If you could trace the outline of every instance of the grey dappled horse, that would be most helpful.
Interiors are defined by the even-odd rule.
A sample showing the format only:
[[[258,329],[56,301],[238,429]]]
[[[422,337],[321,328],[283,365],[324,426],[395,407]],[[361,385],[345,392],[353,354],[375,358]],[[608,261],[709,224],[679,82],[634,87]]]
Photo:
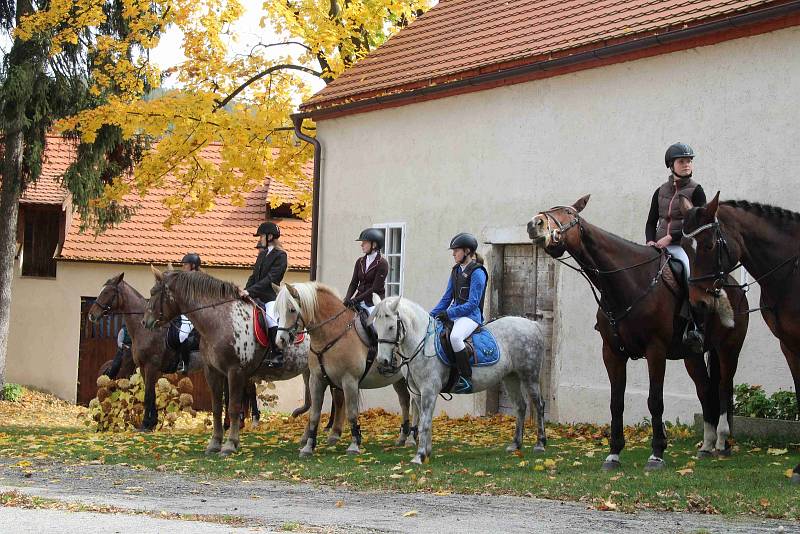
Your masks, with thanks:
[[[374,295],[373,300],[375,306],[371,318],[380,340],[376,364],[381,373],[395,373],[401,363],[405,363],[404,372],[411,392],[418,404],[419,412],[419,433],[417,454],[411,462],[420,464],[430,457],[432,449],[432,421],[437,396],[448,381],[449,370],[436,355],[434,336],[434,320],[421,306],[405,298],[392,297],[382,300]],[[474,368],[472,377],[473,391],[479,392],[503,382],[516,408],[516,428],[513,442],[506,448],[510,453],[522,448],[526,408],[530,401],[537,417],[537,441],[534,451],[543,451],[546,443],[544,420],[544,404],[540,390],[540,373],[545,351],[544,335],[536,322],[520,317],[504,317],[483,326],[495,337],[501,352],[500,360],[494,365]]]

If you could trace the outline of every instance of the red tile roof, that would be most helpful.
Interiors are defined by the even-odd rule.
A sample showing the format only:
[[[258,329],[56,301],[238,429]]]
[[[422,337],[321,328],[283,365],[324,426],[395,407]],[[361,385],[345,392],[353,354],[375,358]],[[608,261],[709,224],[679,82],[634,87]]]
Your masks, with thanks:
[[[218,198],[212,211],[186,220],[166,231],[162,223],[168,216],[168,210],[162,202],[171,191],[164,189],[151,190],[144,198],[132,194],[124,200],[137,210],[130,220],[96,237],[91,231],[80,235],[77,219],[70,225],[59,259],[64,260],[122,263],[154,263],[179,262],[186,252],[198,252],[206,266],[247,267],[252,266],[257,254],[253,233],[265,216],[268,197],[290,202],[296,200],[296,193],[285,185],[267,180],[264,184],[245,195],[243,206],[234,206],[227,198]],[[74,159],[75,145],[59,136],[49,136],[47,140],[45,160],[41,177],[34,186],[28,187],[21,202],[34,203],[62,204],[68,196],[61,183],[61,177],[68,166]],[[306,270],[310,267],[311,222],[295,219],[274,219],[282,229],[282,243],[289,257],[289,269]],[[210,161],[220,161],[219,147],[211,146],[201,154]],[[306,170],[310,177],[311,169],[309,165]]]
[[[768,6],[787,3],[774,0],[453,0],[441,0],[437,5],[339,77],[301,106],[304,111],[315,111],[365,99],[439,85],[502,69],[512,65],[540,63],[575,52],[667,32],[716,19],[722,19]]]

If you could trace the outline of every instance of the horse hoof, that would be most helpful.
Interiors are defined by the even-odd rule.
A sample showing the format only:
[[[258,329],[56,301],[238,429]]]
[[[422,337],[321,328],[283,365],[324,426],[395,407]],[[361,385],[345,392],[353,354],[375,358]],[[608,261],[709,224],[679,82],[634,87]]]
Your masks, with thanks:
[[[345,451],[349,455],[358,455],[362,453],[357,445],[352,445]]]
[[[416,455],[411,461],[412,464],[422,465],[424,462],[423,458],[419,455]]]
[[[514,442],[506,447],[506,452],[512,453],[520,450],[520,449]]]
[[[614,471],[621,468],[621,464],[622,463],[617,460],[608,460],[603,462],[602,467],[603,471]]]
[[[533,448],[533,452],[536,453],[544,453],[545,451],[545,446],[540,444],[538,444]]]
[[[135,431],[141,433],[149,433],[154,432],[155,428],[156,427],[143,427],[139,428],[136,428]]]
[[[327,444],[330,445],[336,445],[339,441],[341,437],[342,436],[334,435],[330,435],[327,439]]]
[[[705,459],[710,458],[714,456],[713,452],[705,450],[698,450],[696,457],[698,459]]]
[[[300,458],[304,458],[311,457],[313,454],[313,450],[306,448],[304,448],[300,450],[299,454]]]
[[[662,460],[651,459],[646,463],[645,467],[645,471],[656,471],[661,470],[665,468],[665,462]]]
[[[219,446],[208,446],[205,450],[205,455],[209,455],[221,452],[221,447]]]
[[[730,457],[732,454],[732,449],[733,448],[729,447],[728,448],[720,450],[719,449],[715,450],[715,455],[719,457]]]
[[[416,446],[416,442],[414,438],[410,436],[409,436],[403,445],[407,447],[414,447]]]
[[[795,485],[800,485],[800,473],[796,472],[794,472],[790,480],[790,484]]]

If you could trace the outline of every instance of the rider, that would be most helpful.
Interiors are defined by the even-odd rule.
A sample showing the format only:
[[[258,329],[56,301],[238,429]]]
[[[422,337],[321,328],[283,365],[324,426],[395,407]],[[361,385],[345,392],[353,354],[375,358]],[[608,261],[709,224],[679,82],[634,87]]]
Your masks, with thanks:
[[[105,373],[112,380],[116,379],[123,362],[124,356],[126,351],[130,350],[132,342],[126,326],[124,323],[118,332],[117,343],[118,348],[111,364]]]
[[[271,350],[268,362],[271,367],[281,367],[283,363],[283,353],[275,344],[278,327],[275,317],[274,302],[277,296],[271,284],[279,285],[284,277],[288,264],[287,255],[279,242],[280,228],[273,222],[264,222],[258,228],[253,237],[259,237],[259,241],[256,247],[260,250],[254,266],[253,271],[246,284],[246,288],[240,291],[240,297],[245,298],[249,297],[264,307],[269,336]]]
[[[200,337],[190,320],[186,315],[180,315],[179,322],[176,320],[176,326],[179,330],[178,335],[178,340],[180,344],[178,348],[179,360],[177,368],[177,372],[184,374],[188,372],[190,362],[191,352],[199,350],[199,343]],[[182,270],[188,272],[195,272],[200,271],[201,259],[197,253],[188,253],[181,259]]]
[[[458,233],[451,241],[449,246],[456,264],[452,270],[445,293],[437,305],[430,311],[430,315],[443,322],[454,321],[449,338],[454,354],[455,364],[460,374],[459,381],[454,389],[455,393],[469,393],[472,389],[472,372],[464,342],[483,322],[482,308],[489,275],[483,265],[483,260],[477,252],[478,242],[474,235],[467,233]]]
[[[372,303],[372,295],[376,294],[381,298],[385,298],[385,282],[389,269],[388,261],[379,253],[384,245],[385,239],[383,230],[375,228],[369,228],[362,231],[356,241],[361,241],[361,250],[364,255],[356,260],[352,278],[343,302],[347,306],[357,305],[371,312],[373,308]]]
[[[688,200],[694,206],[705,206],[706,197],[702,187],[692,179],[694,151],[688,144],[678,142],[668,147],[665,156],[665,164],[671,171],[670,177],[653,194],[645,231],[648,246],[664,249],[683,264],[686,280],[690,277],[689,259],[680,244],[683,225],[682,197]],[[703,342],[703,334],[697,321],[689,313],[690,322],[684,336],[684,342],[698,352],[702,352]]]

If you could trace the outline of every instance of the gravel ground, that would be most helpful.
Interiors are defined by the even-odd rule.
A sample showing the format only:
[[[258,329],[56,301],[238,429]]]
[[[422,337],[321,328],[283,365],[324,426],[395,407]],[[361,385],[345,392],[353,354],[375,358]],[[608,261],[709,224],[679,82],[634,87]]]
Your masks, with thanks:
[[[112,465],[67,466],[55,463],[34,463],[27,478],[20,468],[11,467],[16,460],[0,458],[0,492],[15,490],[25,494],[63,501],[110,506],[131,510],[239,517],[255,530],[192,522],[188,532],[266,532],[263,529],[337,532],[429,532],[461,534],[465,532],[541,532],[556,533],[593,532],[682,533],[709,532],[732,533],[800,532],[800,524],[768,520],[663,512],[644,512],[629,514],[588,510],[584,504],[519,497],[459,495],[439,496],[425,493],[407,494],[380,492],[359,492],[349,488],[334,488],[261,480],[235,480],[211,479]],[[47,510],[10,510],[0,508],[0,533],[5,521],[18,526],[25,515],[42,526],[29,531],[39,533],[56,524],[59,532],[73,532],[60,528],[68,523],[81,526],[76,513]],[[113,527],[90,532],[150,532],[133,526],[145,521],[140,515],[125,523],[114,514]],[[102,514],[80,514],[96,520],[102,525]]]

